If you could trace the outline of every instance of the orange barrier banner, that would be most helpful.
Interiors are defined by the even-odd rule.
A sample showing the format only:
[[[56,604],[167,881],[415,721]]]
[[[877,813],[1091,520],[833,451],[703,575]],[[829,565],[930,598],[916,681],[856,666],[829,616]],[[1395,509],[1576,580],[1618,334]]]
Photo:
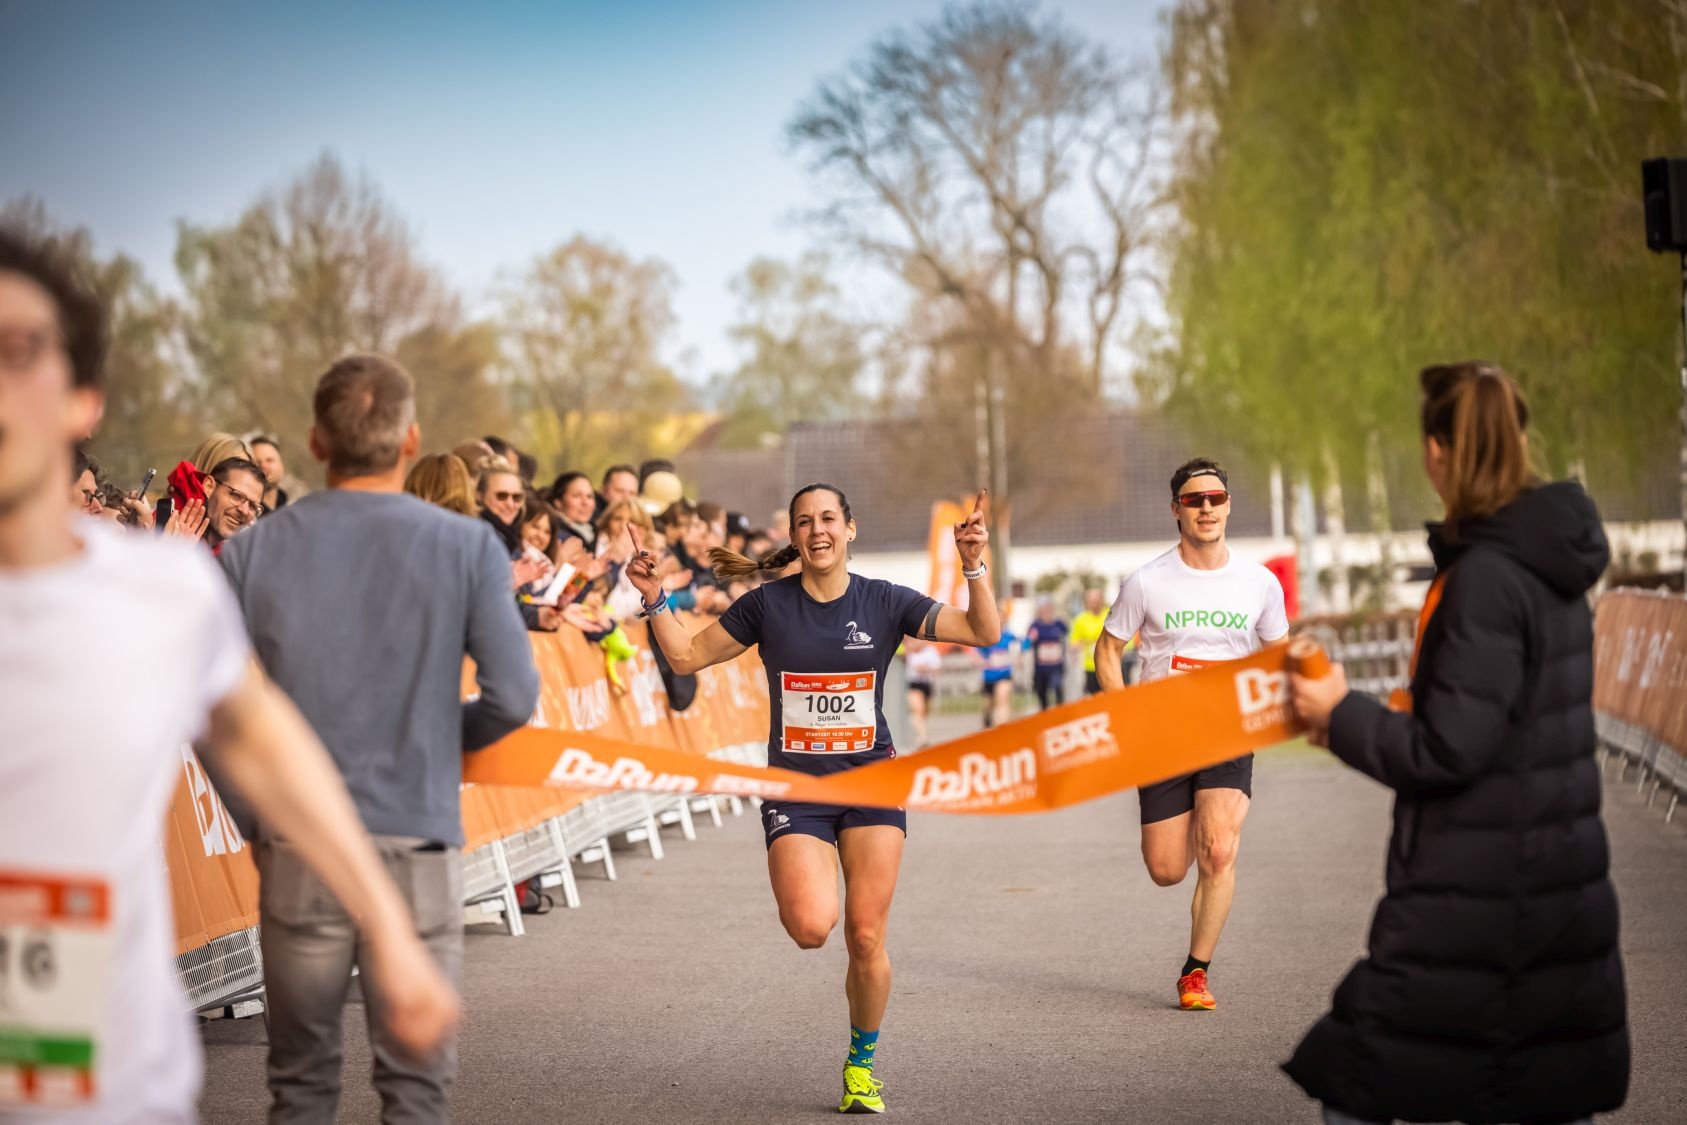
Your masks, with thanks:
[[[1595,614],[1595,711],[1639,727],[1678,750],[1687,750],[1687,597],[1649,590],[1619,589],[1601,596]]]
[[[696,756],[653,745],[637,745],[597,732],[524,728],[468,760],[464,778],[476,783],[559,786],[575,789],[723,793],[847,805],[975,814],[1029,813],[1057,809],[1213,765],[1293,737],[1304,729],[1287,704],[1288,645],[1277,645],[1249,657],[1187,674],[1074,702],[917,753],[822,777],[718,761],[699,762]]]
[[[699,675],[697,700],[683,713],[672,712],[641,621],[623,626],[638,652],[634,659],[616,665],[616,683],[610,680],[603,650],[575,630],[529,634],[541,682],[541,695],[531,722],[536,730],[576,732],[661,748],[691,762],[728,746],[766,742],[767,693],[759,662],[752,653]],[[178,954],[203,946],[217,938],[258,924],[258,880],[250,849],[191,749],[183,748],[183,772],[167,815],[164,844],[176,921]],[[466,784],[462,792],[461,813],[466,849],[470,851],[545,823],[595,795],[592,789]],[[472,667],[465,670],[464,692],[474,691]]]
[[[258,877],[249,847],[190,747],[182,746],[182,772],[166,817],[165,852],[176,925],[178,954],[207,944],[217,938],[258,924]]]

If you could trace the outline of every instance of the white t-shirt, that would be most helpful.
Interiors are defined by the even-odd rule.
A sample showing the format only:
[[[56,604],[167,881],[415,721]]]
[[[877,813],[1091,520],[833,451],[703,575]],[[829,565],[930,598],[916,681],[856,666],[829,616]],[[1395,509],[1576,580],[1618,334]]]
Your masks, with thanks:
[[[1186,565],[1176,546],[1143,566],[1126,580],[1104,624],[1106,631],[1124,642],[1140,632],[1140,681],[1147,682],[1209,663],[1242,658],[1287,635],[1288,629],[1282,586],[1266,567],[1231,556],[1223,568],[1201,571]]]
[[[210,710],[236,687],[244,673],[250,645],[227,582],[205,547],[79,519],[75,530],[85,547],[76,557],[49,568],[0,571],[0,875],[12,890],[62,880],[109,887],[108,955],[110,988],[91,999],[96,1101],[53,1121],[184,1121],[193,1119],[201,1071],[201,1049],[193,1019],[174,969],[175,935],[162,838],[164,815],[183,763],[182,746],[203,733]],[[63,943],[66,973],[87,971]],[[0,1121],[37,1120],[13,1113],[0,1096]]]
[[[942,667],[942,655],[938,649],[929,645],[906,651],[907,678],[910,683],[934,683]]]

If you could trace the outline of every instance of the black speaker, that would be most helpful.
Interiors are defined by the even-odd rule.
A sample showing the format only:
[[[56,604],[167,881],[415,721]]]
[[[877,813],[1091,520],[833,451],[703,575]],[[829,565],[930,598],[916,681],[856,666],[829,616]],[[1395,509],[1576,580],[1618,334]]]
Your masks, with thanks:
[[[1687,157],[1646,159],[1642,164],[1644,209],[1648,249],[1657,252],[1687,252]]]

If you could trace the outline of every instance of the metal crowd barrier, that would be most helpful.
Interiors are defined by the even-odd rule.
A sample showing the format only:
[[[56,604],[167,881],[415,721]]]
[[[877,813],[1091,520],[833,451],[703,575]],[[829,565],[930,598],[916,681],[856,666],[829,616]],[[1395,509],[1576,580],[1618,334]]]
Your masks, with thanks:
[[[263,977],[258,928],[253,927],[222,936],[177,958],[178,974],[194,1010],[233,1009],[231,1014],[242,1015],[256,1014],[260,1009]]]
[[[616,838],[647,846],[653,859],[665,858],[660,829],[677,825],[686,840],[695,840],[695,816],[707,816],[717,828],[723,823],[722,811],[741,816],[744,804],[738,796],[709,794],[667,795],[615,792],[592,798],[540,824],[463,854],[465,924],[500,922],[511,936],[522,936],[525,931],[516,890],[522,882],[536,878],[543,888],[559,887],[566,907],[582,905],[573,867],[576,862],[601,863],[609,881],[617,878],[611,841]],[[248,1016],[262,1013],[263,973],[257,926],[222,936],[175,959],[178,974],[195,1012]],[[736,761],[765,764],[765,747],[756,744],[728,747],[714,756]]]
[[[1687,753],[1642,727],[1596,712],[1595,719],[1601,769],[1606,772],[1613,757],[1620,763],[1616,781],[1625,783],[1631,766],[1636,769],[1635,790],[1646,797],[1646,805],[1651,806],[1663,789],[1668,787],[1669,797],[1664,814],[1665,824],[1670,823],[1683,794],[1687,792]]]
[[[1386,700],[1394,690],[1408,686],[1410,660],[1415,638],[1417,613],[1408,611],[1305,618],[1296,621],[1293,632],[1317,641],[1333,660],[1344,664],[1350,689]]]

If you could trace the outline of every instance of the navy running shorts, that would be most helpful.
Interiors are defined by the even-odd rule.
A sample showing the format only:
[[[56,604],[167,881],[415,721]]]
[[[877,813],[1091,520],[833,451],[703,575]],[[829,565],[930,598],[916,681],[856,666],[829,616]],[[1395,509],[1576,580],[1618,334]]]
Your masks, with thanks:
[[[873,825],[891,825],[907,832],[905,810],[857,807],[790,801],[764,801],[761,813],[766,842],[769,848],[776,839],[790,835],[814,836],[836,847],[839,831],[850,828]]]
[[[1254,754],[1250,754],[1194,772],[1140,787],[1141,821],[1144,825],[1170,819],[1193,810],[1196,790],[1205,789],[1237,789],[1250,798]]]

